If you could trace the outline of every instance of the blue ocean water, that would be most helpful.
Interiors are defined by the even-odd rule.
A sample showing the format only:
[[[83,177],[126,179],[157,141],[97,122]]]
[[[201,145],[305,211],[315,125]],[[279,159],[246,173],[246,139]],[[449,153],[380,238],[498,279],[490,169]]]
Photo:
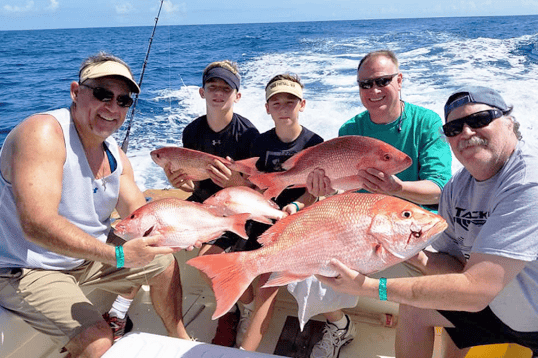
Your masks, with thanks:
[[[166,187],[167,183],[163,173],[150,159],[149,151],[163,145],[181,145],[181,133],[185,125],[205,111],[204,101],[198,95],[202,71],[212,61],[228,59],[238,62],[242,77],[242,98],[235,111],[249,118],[262,132],[272,127],[272,119],[264,112],[264,86],[273,75],[284,72],[292,72],[300,75],[305,85],[306,111],[299,117],[302,124],[327,139],[335,137],[341,124],[362,110],[356,83],[356,67],[361,57],[373,50],[387,48],[396,52],[404,75],[402,99],[431,109],[442,115],[443,102],[453,90],[463,84],[481,84],[496,88],[514,107],[514,114],[521,123],[524,139],[538,140],[535,115],[538,103],[538,15],[501,17],[437,18],[222,25],[180,26],[158,26],[153,43],[131,132],[128,155],[133,163],[137,182],[142,189]],[[69,84],[77,79],[78,67],[84,58],[101,50],[109,51],[125,59],[131,66],[137,79],[140,74],[153,27],[141,27],[67,29],[0,32],[0,134],[0,144],[16,124],[31,114],[70,105]],[[115,137],[121,141],[125,132],[125,124]]]

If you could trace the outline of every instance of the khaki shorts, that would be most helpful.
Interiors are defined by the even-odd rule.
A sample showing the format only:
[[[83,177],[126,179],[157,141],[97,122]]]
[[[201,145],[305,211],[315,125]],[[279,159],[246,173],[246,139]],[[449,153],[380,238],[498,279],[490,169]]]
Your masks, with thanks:
[[[54,270],[10,268],[0,268],[0,306],[15,313],[37,330],[50,336],[57,343],[63,346],[85,329],[102,320],[102,315],[87,298],[80,288],[97,288],[117,294],[129,294],[133,288],[148,283],[150,279],[164,271],[174,260],[173,255],[162,255],[156,257],[152,262],[142,268],[120,269],[97,262],[87,262],[75,269],[58,271]]]

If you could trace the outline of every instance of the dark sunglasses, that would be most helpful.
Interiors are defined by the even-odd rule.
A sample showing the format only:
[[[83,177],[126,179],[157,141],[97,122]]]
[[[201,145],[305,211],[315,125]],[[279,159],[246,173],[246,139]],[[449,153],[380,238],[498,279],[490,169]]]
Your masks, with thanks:
[[[398,73],[393,74],[372,79],[370,79],[362,81],[358,80],[358,84],[361,89],[370,89],[372,88],[374,83],[379,87],[385,87],[391,83],[394,77],[398,75]]]
[[[446,137],[453,137],[461,133],[465,124],[474,129],[482,128],[488,125],[495,119],[499,118],[503,116],[503,112],[498,109],[489,109],[472,114],[468,116],[457,119],[449,122],[442,126],[443,130]]]
[[[102,102],[110,102],[114,97],[114,93],[107,89],[100,87],[94,87],[84,84],[79,85],[89,88],[93,90],[93,96],[98,100]],[[130,95],[120,95],[115,98],[118,106],[125,108],[129,107],[133,104],[133,100]]]

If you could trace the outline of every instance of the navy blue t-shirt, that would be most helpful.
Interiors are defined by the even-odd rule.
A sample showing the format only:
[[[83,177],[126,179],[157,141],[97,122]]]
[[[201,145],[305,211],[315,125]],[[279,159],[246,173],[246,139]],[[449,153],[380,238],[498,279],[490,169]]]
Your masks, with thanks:
[[[258,136],[252,147],[251,157],[260,157],[256,164],[257,169],[264,172],[272,172],[283,171],[282,164],[293,155],[307,148],[323,142],[323,138],[303,126],[299,137],[295,140],[289,143],[282,142],[278,137],[274,128]],[[305,191],[304,187],[286,190],[274,200],[281,208],[300,197]]]
[[[249,158],[253,142],[259,136],[259,132],[256,128],[249,120],[242,116],[234,113],[232,120],[223,130],[216,132],[211,129],[208,124],[206,115],[199,117],[185,127],[182,138],[183,147],[200,151],[225,158],[228,156],[235,160],[239,160]],[[200,182],[197,188],[189,199],[193,201],[202,202],[210,196],[222,189],[209,179]]]

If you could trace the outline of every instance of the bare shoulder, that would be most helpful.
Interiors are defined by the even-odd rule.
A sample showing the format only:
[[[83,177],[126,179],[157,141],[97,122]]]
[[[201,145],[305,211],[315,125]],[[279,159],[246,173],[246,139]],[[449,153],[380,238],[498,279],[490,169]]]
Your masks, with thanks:
[[[41,114],[28,117],[16,126],[7,137],[3,146],[2,154],[0,160],[0,169],[5,179],[10,181],[11,173],[12,168],[18,163],[22,163],[30,159],[46,158],[48,160],[65,156],[65,146],[62,129],[59,123],[53,116],[45,114]]]

